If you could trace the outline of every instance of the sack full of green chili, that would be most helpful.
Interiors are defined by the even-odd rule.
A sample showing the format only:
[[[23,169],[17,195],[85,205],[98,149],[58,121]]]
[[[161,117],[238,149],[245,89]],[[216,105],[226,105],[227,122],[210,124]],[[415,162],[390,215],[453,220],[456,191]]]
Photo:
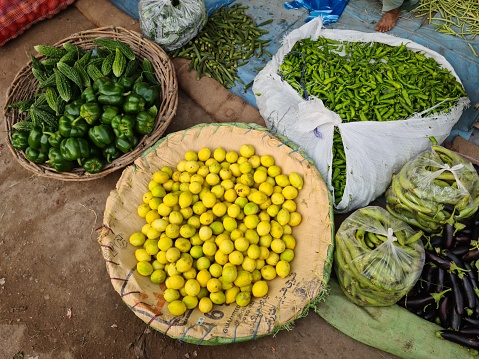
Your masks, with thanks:
[[[429,137],[435,137],[440,144],[449,136],[452,128],[470,103],[461,82],[453,68],[443,56],[423,46],[406,39],[380,33],[366,33],[352,30],[324,29],[319,17],[294,30],[285,37],[279,50],[254,79],[253,90],[258,108],[268,128],[296,142],[315,162],[333,195],[335,211],[345,213],[367,205],[385,192],[390,183],[392,174],[397,171],[412,157],[427,149],[430,145]]]
[[[171,51],[179,48],[186,44],[198,34],[207,22],[208,17],[204,0],[140,0],[138,5],[140,25],[142,34],[159,45],[166,51]]]
[[[384,208],[376,206],[368,206],[355,211],[342,222],[336,234],[336,246],[334,254],[334,268],[341,288],[346,296],[357,305],[364,306],[389,306],[394,304],[413,287],[421,275],[425,261],[425,254],[422,240],[423,232],[415,230],[406,223],[394,217]]]

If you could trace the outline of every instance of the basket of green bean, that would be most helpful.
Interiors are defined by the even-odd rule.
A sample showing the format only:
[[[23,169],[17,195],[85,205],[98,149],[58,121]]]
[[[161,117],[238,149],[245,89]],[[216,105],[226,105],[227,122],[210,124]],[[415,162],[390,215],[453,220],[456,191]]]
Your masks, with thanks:
[[[390,183],[392,173],[413,156],[425,150],[430,144],[428,138],[435,137],[440,144],[446,139],[454,125],[470,102],[459,78],[447,60],[439,54],[411,41],[384,34],[372,34],[355,31],[321,29],[320,19],[316,19],[289,33],[275,56],[256,77],[253,87],[258,107],[268,127],[298,143],[315,161],[334,195],[334,203],[336,212],[347,212],[365,206],[384,192]]]

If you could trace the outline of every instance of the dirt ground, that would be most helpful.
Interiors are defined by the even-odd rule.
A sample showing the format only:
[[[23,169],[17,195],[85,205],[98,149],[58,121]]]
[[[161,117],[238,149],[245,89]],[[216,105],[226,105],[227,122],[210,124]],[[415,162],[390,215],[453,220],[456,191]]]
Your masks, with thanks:
[[[1,131],[0,139],[0,358],[66,358],[301,358],[393,358],[394,356],[358,342],[341,333],[311,311],[307,317],[298,320],[291,331],[282,330],[276,335],[238,344],[219,346],[200,346],[180,342],[148,328],[122,301],[111,285],[97,239],[97,228],[101,226],[106,199],[121,175],[121,170],[98,180],[83,182],[66,182],[37,176],[20,166],[7,148],[5,132]],[[15,75],[26,64],[35,44],[52,44],[76,32],[107,24],[138,25],[106,1],[79,1],[52,19],[36,24],[21,36],[0,48],[0,104],[3,109],[7,91]],[[177,113],[166,133],[183,129],[199,123],[216,121],[215,116],[207,112],[180,89]],[[92,21],[85,16],[94,13],[102,18],[102,22]],[[3,112],[0,118],[0,128],[5,128]]]

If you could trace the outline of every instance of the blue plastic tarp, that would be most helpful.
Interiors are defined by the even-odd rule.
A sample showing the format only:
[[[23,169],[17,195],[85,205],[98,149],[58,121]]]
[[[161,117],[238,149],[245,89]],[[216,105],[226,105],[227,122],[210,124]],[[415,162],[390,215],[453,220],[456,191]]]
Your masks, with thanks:
[[[133,18],[139,20],[139,13],[138,8],[139,0],[110,0],[110,2],[127,14]],[[205,0],[205,3],[208,14],[224,6],[231,4],[235,0]]]
[[[309,11],[309,15],[306,21],[308,21],[316,17],[322,17],[323,23],[324,24],[335,22],[338,20],[349,0],[292,0],[294,1],[285,2],[284,4],[285,8],[290,9],[298,9],[302,7]]]
[[[453,67],[461,80],[473,105],[479,102],[479,59],[468,46],[472,46],[479,54],[479,36],[474,40],[466,40],[450,35],[438,32],[436,26],[428,24],[422,25],[424,19],[415,17],[412,12],[403,12],[395,27],[391,30],[389,34],[412,41],[432,49],[445,57]],[[271,40],[266,50],[273,55],[280,48],[282,38],[292,30],[303,25],[312,16],[311,11],[327,11],[328,9],[311,10],[303,6],[287,9],[286,2],[274,2],[261,0],[245,1],[236,0],[250,7],[245,12],[251,15],[258,23],[273,18],[273,22],[263,27],[270,32],[261,38]],[[357,0],[351,1],[337,0],[336,4],[341,3],[345,5],[343,9],[334,10],[341,13],[336,21],[325,24],[325,28],[338,29],[347,29],[368,32],[375,32],[374,27],[382,16],[382,6],[380,0]],[[259,71],[269,60],[265,55],[259,58],[253,57],[248,64],[239,68],[238,73],[244,84],[237,83],[230,91],[244,99],[248,103],[256,107],[256,101],[251,89],[244,90],[244,85],[252,82]],[[459,135],[469,140],[476,114],[472,105],[463,114],[451,133],[451,138]],[[138,0],[109,0],[115,5],[133,17],[138,18]],[[234,0],[204,0],[210,14],[214,9],[231,4]],[[307,3],[313,6],[322,6],[329,1],[333,4],[334,0],[312,0]],[[297,4],[306,4],[306,0],[296,0]]]

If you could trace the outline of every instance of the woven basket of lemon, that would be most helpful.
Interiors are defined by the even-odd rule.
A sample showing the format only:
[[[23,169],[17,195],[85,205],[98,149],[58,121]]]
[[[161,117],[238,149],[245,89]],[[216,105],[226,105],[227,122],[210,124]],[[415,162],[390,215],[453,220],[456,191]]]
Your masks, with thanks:
[[[330,193],[314,164],[294,144],[258,125],[242,123],[203,124],[170,134],[157,142],[124,170],[114,189],[107,199],[102,228],[98,239],[112,284],[127,306],[142,320],[156,330],[181,341],[204,345],[214,345],[245,341],[273,334],[284,328],[291,328],[295,320],[304,316],[325,298],[331,271],[334,227]]]

